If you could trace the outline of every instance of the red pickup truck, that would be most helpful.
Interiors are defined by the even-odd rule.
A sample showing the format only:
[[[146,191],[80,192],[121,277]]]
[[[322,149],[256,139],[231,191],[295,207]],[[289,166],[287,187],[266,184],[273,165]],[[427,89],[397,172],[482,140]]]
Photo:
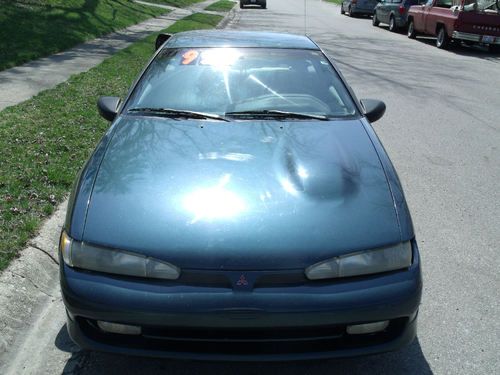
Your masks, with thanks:
[[[426,4],[411,6],[408,12],[408,38],[414,38],[419,34],[424,34],[436,36],[436,47],[445,49],[454,41],[462,41],[468,44],[478,43],[489,46],[491,50],[499,51],[500,41],[500,0],[428,0]]]

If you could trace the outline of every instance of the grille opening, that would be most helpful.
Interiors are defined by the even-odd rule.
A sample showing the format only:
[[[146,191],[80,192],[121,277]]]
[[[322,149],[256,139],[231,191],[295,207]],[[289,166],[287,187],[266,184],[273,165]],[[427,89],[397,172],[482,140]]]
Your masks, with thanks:
[[[390,321],[389,325],[384,331],[365,335],[346,335],[346,325],[314,327],[248,328],[236,328],[232,329],[224,328],[190,328],[142,326],[143,336],[128,336],[103,332],[97,326],[95,321],[82,318],[76,318],[84,334],[93,340],[115,346],[157,351],[233,355],[264,355],[317,352],[324,352],[377,345],[388,342],[398,337],[403,331],[408,320],[407,318],[399,318]]]
[[[232,288],[231,283],[227,276],[221,273],[213,272],[199,272],[190,270],[186,271],[183,270],[180,277],[177,281],[178,283],[192,286],[211,287],[228,288]]]

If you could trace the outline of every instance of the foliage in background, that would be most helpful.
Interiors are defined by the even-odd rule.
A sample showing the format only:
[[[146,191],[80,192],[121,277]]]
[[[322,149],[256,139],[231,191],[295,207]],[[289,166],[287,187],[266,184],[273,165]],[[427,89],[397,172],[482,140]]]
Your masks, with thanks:
[[[162,4],[177,7],[184,7],[192,5],[199,2],[204,1],[202,0],[143,0],[147,2]]]
[[[220,0],[212,4],[205,8],[206,10],[211,11],[228,11],[232,9],[236,4],[234,1],[230,0]]]
[[[108,127],[108,123],[98,116],[96,105],[97,98],[102,95],[113,95],[124,96],[132,82],[153,53],[155,34],[126,48],[89,71],[72,77],[68,81],[41,93],[32,99],[20,104],[3,110],[0,114],[0,270],[6,267],[8,263],[37,231],[42,220],[53,212],[55,206],[64,199],[71,187],[77,172],[82,166]],[[205,14],[193,14],[173,24],[165,32],[174,33],[188,30],[213,28],[222,20],[221,16]]]

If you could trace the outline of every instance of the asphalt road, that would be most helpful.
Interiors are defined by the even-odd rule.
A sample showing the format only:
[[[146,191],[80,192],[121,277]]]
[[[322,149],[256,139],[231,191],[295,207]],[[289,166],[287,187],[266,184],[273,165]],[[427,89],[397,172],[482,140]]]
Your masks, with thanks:
[[[451,51],[439,51],[430,39],[408,40],[405,35],[391,33],[384,28],[374,28],[368,18],[349,18],[341,15],[338,6],[318,0],[307,0],[307,31],[335,61],[360,98],[377,98],[385,101],[388,108],[385,117],[374,125],[401,177],[412,213],[422,255],[425,287],[420,314],[418,339],[409,347],[394,353],[355,359],[291,363],[213,363],[155,360],[79,351],[70,341],[63,325],[64,315],[60,304],[43,313],[29,350],[18,359],[18,366],[13,373],[144,374],[287,374],[494,374],[500,372],[500,287],[498,245],[500,241],[500,55],[492,55],[480,49],[459,48]],[[244,9],[228,27],[236,29],[268,30],[304,33],[304,0],[268,0],[268,10]]]

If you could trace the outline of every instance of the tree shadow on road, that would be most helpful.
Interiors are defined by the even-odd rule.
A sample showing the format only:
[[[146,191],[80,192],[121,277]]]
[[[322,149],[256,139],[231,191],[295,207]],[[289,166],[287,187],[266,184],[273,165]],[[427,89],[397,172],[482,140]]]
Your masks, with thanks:
[[[432,372],[417,339],[409,346],[399,351],[385,354],[357,358],[313,361],[287,362],[212,362],[157,359],[119,355],[79,350],[69,337],[65,326],[63,326],[56,337],[55,344],[59,350],[73,353],[71,358],[67,361],[63,373],[68,374],[74,373],[86,375],[111,374],[118,373],[122,375],[139,373],[144,375],[164,373],[171,374],[236,374],[240,375],[253,374],[272,375],[276,374],[297,375],[301,374],[316,375],[345,374],[368,374],[372,375],[383,374],[428,375]]]

